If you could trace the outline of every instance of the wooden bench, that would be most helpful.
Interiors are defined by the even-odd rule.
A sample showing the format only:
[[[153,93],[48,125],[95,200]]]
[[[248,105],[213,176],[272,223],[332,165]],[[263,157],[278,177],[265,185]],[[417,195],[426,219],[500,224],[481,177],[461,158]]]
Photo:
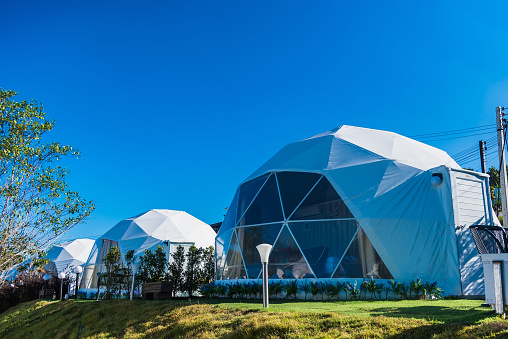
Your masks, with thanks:
[[[45,297],[44,294],[44,289],[43,289],[39,291],[39,299],[43,299],[44,298],[49,299],[53,299],[54,293],[55,295],[55,290],[53,289],[46,289]]]
[[[172,300],[172,282],[168,281],[161,282],[144,283],[142,286],[142,296],[143,300]]]

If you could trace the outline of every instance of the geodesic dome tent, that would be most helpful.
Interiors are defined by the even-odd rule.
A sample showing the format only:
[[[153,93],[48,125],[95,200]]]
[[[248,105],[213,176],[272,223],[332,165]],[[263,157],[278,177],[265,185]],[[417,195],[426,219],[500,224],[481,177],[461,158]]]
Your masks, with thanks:
[[[52,246],[47,253],[46,257],[50,262],[44,266],[46,270],[56,272],[57,274],[61,272],[68,272],[76,266],[80,266],[86,262],[89,256],[95,241],[87,238],[77,239]]]
[[[81,288],[95,288],[97,283],[97,273],[105,271],[102,260],[108,252],[111,247],[118,246],[123,258],[129,250],[133,250],[136,257],[142,255],[146,249],[153,250],[160,245],[164,248],[169,261],[169,254],[174,252],[179,245],[186,249],[192,245],[199,247],[208,247],[214,245],[215,232],[209,225],[183,211],[179,211],[163,209],[153,209],[144,213],[121,221],[114,226],[97,240],[84,267],[83,279],[80,285]]]
[[[320,279],[409,279],[418,277],[425,281],[435,281],[449,294],[483,294],[482,268],[468,226],[475,224],[499,224],[492,211],[488,189],[488,175],[463,170],[445,152],[394,133],[348,126],[338,128],[286,146],[244,181],[238,188],[216,239],[217,280],[256,279],[261,275],[260,259],[255,246],[261,243],[272,244],[268,274],[271,279],[309,278]]]

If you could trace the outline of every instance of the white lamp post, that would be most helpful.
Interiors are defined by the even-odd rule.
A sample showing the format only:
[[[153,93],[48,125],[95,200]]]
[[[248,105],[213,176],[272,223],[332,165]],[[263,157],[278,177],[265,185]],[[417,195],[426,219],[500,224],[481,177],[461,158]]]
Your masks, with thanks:
[[[269,307],[268,292],[268,264],[270,252],[272,248],[272,245],[266,244],[261,244],[257,246],[256,247],[260,256],[262,265],[263,283],[263,305],[264,309]]]
[[[132,270],[132,282],[130,294],[130,299],[132,302],[133,298],[133,295],[135,283],[135,276],[140,266],[140,264],[134,263],[131,264]]]
[[[48,282],[49,278],[50,280],[50,275],[46,274],[43,277],[44,282],[45,280],[45,285],[44,290],[43,299],[46,299],[46,294]]]
[[[58,279],[59,278],[61,283],[60,290],[60,300],[63,300],[63,279],[65,278],[66,274],[64,272],[60,272],[58,275]]]
[[[74,269],[74,273],[76,273],[76,277],[75,292],[75,298],[77,301],[78,297],[78,289],[79,275],[83,270],[84,269],[80,266],[76,266]]]

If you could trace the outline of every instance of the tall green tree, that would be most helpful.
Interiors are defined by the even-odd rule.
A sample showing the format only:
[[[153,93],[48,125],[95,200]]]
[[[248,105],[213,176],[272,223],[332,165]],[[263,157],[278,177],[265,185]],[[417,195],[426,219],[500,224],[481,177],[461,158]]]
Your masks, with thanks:
[[[155,251],[145,250],[144,254],[139,258],[140,267],[139,272],[137,278],[141,282],[157,282],[164,281],[167,277],[167,262],[165,254],[163,248],[159,245]]]
[[[178,292],[183,292],[184,267],[185,263],[185,251],[183,247],[179,245],[174,253],[171,254],[172,260],[168,266],[169,279],[173,285],[173,295],[175,298]]]
[[[184,289],[188,294],[190,298],[194,292],[201,286],[202,276],[202,258],[203,250],[202,248],[198,248],[193,245],[189,247],[189,249],[186,255],[186,266],[184,274]]]
[[[93,202],[85,200],[76,192],[69,189],[65,180],[68,170],[55,164],[63,157],[80,157],[79,151],[69,146],[53,142],[43,143],[43,138],[54,128],[54,121],[46,119],[43,105],[34,101],[17,101],[13,98],[18,94],[13,91],[0,89],[0,272],[11,269],[28,257],[34,256],[49,246],[57,237],[77,224],[83,222],[95,208]],[[0,284],[4,281],[0,273]]]
[[[122,280],[123,276],[120,271],[122,270],[123,266],[120,262],[121,258],[121,253],[116,245],[110,248],[108,252],[105,256],[103,260],[106,270],[106,274],[103,276],[105,280],[104,282],[107,288],[105,299],[111,299],[112,294],[111,289],[112,286],[121,285]]]
[[[202,273],[202,280],[201,284],[207,284],[213,282],[215,279],[215,251],[214,247],[210,246],[208,247],[203,249],[202,254],[202,260],[203,264]]]

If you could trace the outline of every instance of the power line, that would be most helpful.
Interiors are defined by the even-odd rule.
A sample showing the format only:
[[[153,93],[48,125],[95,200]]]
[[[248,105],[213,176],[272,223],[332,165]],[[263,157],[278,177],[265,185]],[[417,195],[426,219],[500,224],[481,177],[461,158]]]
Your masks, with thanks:
[[[448,140],[460,138],[470,137],[474,136],[485,135],[486,133],[484,132],[482,133],[474,134],[470,135],[460,136],[445,138],[430,140],[423,140],[426,142],[431,142],[444,140]],[[495,131],[491,131],[493,132],[488,132],[488,134],[493,133],[495,133]]]
[[[479,160],[480,158],[479,154],[476,154],[476,156],[471,156],[470,158],[466,158],[462,160],[459,161],[455,160],[457,163],[463,164],[466,164],[476,160]],[[490,153],[486,154],[486,158],[487,157],[493,154],[497,153],[497,150]],[[492,159],[494,159],[493,157]]]
[[[437,136],[442,135],[446,135],[463,133],[463,131],[468,131],[481,130],[491,128],[497,126],[494,124],[488,124],[490,125],[485,125],[476,127],[453,130],[449,131],[432,133],[417,135],[409,136],[409,138],[423,138]]]
[[[462,151],[455,154],[451,156],[454,159],[459,158],[465,154],[468,153],[472,151],[476,152],[478,148],[478,146],[476,145]],[[485,143],[488,145],[489,144],[497,139],[497,135],[486,140]]]

